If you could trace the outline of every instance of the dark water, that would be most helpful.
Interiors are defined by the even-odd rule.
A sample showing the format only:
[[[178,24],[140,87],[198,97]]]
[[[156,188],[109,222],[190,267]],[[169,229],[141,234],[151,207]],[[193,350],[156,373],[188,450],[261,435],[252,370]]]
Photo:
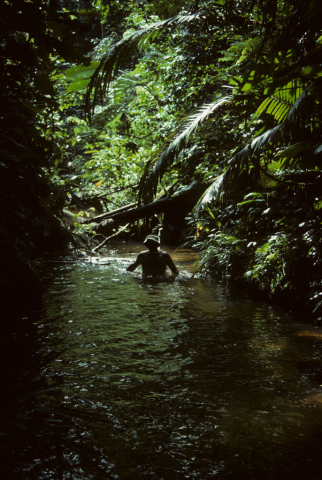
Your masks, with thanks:
[[[40,466],[36,479],[165,479],[250,479],[254,480],[297,479],[321,480],[322,387],[321,351],[322,337],[320,330],[297,323],[283,310],[249,298],[242,292],[224,283],[191,277],[191,259],[188,252],[177,252],[172,255],[182,273],[175,282],[144,281],[139,274],[125,273],[129,255],[124,252],[115,257],[101,259],[102,265],[85,261],[56,267],[46,293],[44,311],[36,323],[38,343],[47,386],[54,388],[40,395],[42,408],[51,412],[55,442],[40,433],[36,460]]]

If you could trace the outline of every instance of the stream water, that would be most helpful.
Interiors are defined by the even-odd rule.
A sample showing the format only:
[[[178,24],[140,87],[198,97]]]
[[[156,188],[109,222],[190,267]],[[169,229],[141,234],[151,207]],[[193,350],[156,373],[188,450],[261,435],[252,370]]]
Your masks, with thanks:
[[[72,479],[76,480],[105,479],[178,479],[321,480],[322,386],[321,354],[322,348],[322,334],[319,329],[297,322],[283,309],[249,298],[245,292],[224,282],[192,277],[193,256],[189,251],[170,252],[181,273],[175,281],[144,280],[139,273],[127,273],[125,268],[141,248],[125,246],[118,254],[94,260],[85,259],[74,264],[57,264],[52,271],[44,299],[43,311],[36,322],[38,354],[43,360],[43,371],[49,391],[42,394],[42,408],[63,413],[59,421],[63,423],[55,448],[50,449],[44,437],[37,455],[53,460],[38,473],[37,479]]]

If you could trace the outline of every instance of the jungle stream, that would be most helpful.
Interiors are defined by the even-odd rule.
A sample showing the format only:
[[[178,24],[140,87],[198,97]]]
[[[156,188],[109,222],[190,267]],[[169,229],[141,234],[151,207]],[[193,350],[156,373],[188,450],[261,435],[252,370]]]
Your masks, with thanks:
[[[252,298],[239,288],[226,282],[193,276],[193,259],[191,251],[167,249],[180,271],[179,277],[172,282],[143,279],[139,273],[125,272],[142,247],[126,245],[118,253],[109,257],[85,258],[74,263],[55,263],[50,273],[42,311],[35,321],[37,357],[42,362],[41,375],[45,382],[42,392],[37,394],[37,405],[45,426],[37,432],[25,457],[29,463],[23,467],[24,478],[89,480],[114,479],[125,480],[132,479],[181,480],[185,479],[280,480],[321,480],[322,384],[321,356],[322,350],[322,335],[318,329],[295,320],[283,309]]]

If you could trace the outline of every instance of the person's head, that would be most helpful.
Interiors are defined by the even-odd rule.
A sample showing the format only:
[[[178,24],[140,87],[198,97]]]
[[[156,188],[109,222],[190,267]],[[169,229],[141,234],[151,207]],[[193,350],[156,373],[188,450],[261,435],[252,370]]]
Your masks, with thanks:
[[[155,235],[148,235],[144,241],[143,244],[149,249],[156,249],[160,246],[160,242],[158,237]]]

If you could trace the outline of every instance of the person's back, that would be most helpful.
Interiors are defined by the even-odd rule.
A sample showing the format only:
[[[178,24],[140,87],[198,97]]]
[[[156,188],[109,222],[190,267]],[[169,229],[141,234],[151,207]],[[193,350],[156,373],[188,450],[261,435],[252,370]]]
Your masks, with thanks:
[[[144,251],[139,254],[137,258],[135,263],[131,264],[126,270],[131,272],[135,270],[139,265],[142,265],[142,271],[143,275],[156,276],[162,276],[166,275],[166,268],[169,267],[175,277],[179,272],[172,260],[170,255],[166,252],[158,249],[160,244],[158,239],[159,238],[153,235],[149,235],[143,243],[147,246],[149,250]]]

